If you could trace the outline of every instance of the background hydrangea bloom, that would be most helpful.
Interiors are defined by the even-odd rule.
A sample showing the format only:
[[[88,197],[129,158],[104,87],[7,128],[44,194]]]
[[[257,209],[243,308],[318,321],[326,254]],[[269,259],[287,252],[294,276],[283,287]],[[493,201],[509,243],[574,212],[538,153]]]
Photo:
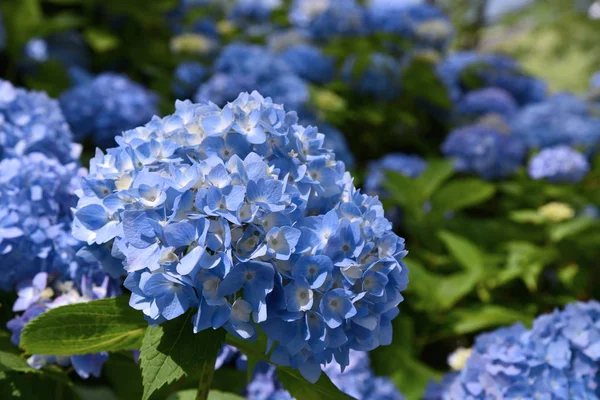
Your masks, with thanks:
[[[514,132],[526,142],[531,148],[543,148],[558,145],[581,146],[593,149],[600,141],[600,120],[591,113],[590,106],[580,99],[572,95],[566,94],[558,94],[541,103],[530,105],[522,109],[511,122]]]
[[[509,176],[522,166],[526,155],[527,149],[524,143],[514,135],[502,132],[494,127],[481,124],[463,127],[452,131],[442,145],[442,151],[445,156],[455,160],[455,167],[457,171],[475,173],[486,179],[492,179]]]
[[[559,183],[576,183],[581,181],[587,174],[590,168],[589,164],[585,156],[573,149],[567,146],[554,146],[556,147],[546,148],[532,158],[529,163],[528,170],[529,176],[534,179],[546,179],[552,182]]]
[[[68,163],[77,159],[81,151],[81,147],[72,143],[72,134],[57,102],[49,98],[46,94],[39,92],[31,92],[15,87],[8,81],[0,80],[0,159],[24,155],[33,152],[40,152],[57,159],[63,163]]]
[[[282,58],[298,76],[305,80],[320,84],[327,83],[333,79],[334,73],[334,60],[330,57],[326,55],[317,47],[306,44],[297,44],[289,47],[280,54]]]
[[[429,399],[455,400],[501,398],[542,398],[563,400],[572,399],[592,399],[600,396],[600,344],[597,340],[600,336],[600,303],[593,301],[586,303],[577,302],[569,305],[562,311],[556,310],[552,313],[540,316],[534,322],[532,329],[528,331],[521,323],[508,328],[502,328],[490,333],[480,335],[476,340],[473,350],[464,367],[454,378],[441,397],[428,396]]]
[[[190,61],[186,62],[183,62],[176,67],[174,74],[174,80],[172,86],[173,92],[177,98],[183,100],[192,98],[197,89],[203,81],[207,78],[208,73],[207,68],[197,62]]]
[[[327,40],[333,37],[338,36],[355,35],[366,31],[365,10],[354,0],[297,0],[293,3],[290,13],[290,21],[297,26],[306,29],[309,35],[316,40]]]
[[[78,265],[74,258],[79,242],[70,235],[70,224],[72,220],[70,208],[76,205],[77,199],[75,191],[79,186],[79,180],[82,174],[75,162],[65,165],[40,153],[32,153],[20,158],[3,159],[0,163],[0,231],[0,289],[9,290],[22,279],[30,278],[36,273],[42,271],[51,272],[60,276],[69,276],[75,273]]]
[[[222,109],[211,103],[177,102],[175,114],[162,119],[155,118],[145,126],[126,132],[116,139],[120,146],[95,155],[75,213],[74,236],[93,244],[112,243],[124,260],[125,286],[132,292],[130,304],[141,311],[152,324],[176,318],[190,309],[197,311],[193,319],[194,331],[220,327],[246,340],[257,336],[257,325],[275,343],[271,361],[296,368],[313,383],[321,373],[320,365],[335,359],[342,367],[348,364],[349,349],[367,351],[391,342],[391,320],[399,313],[397,306],[403,299],[400,293],[407,286],[407,268],[403,265],[404,241],[393,233],[379,201],[356,190],[342,162],[335,161],[335,155],[322,147],[324,136],[315,129],[297,125],[297,115],[255,93],[241,95]]]
[[[518,106],[510,94],[503,89],[493,88],[485,88],[470,92],[463,97],[456,105],[456,112],[463,118],[468,118],[472,119],[489,114],[497,114],[505,118],[513,116],[518,111]]]
[[[215,63],[215,74],[206,82],[199,87],[195,97],[196,102],[211,101],[219,105],[223,105],[235,99],[240,92],[258,90],[268,96],[272,97],[275,101],[293,109],[299,109],[309,98],[308,88],[305,82],[298,76],[286,62],[263,46],[234,43],[225,48]]]
[[[346,60],[342,68],[342,77],[349,85],[360,93],[365,94],[381,99],[391,99],[397,96],[400,90],[402,69],[399,63],[392,57],[386,54],[380,53],[375,53],[371,55],[367,65],[363,68],[356,69],[356,57],[350,57]]]
[[[112,73],[104,73],[99,75],[91,81],[83,83],[63,93],[59,99],[61,107],[76,139],[80,141],[91,135],[94,142],[97,146],[105,147],[114,144],[114,137],[125,130],[133,128],[147,121],[157,113],[157,105],[158,99],[156,95],[131,80],[126,76]]]

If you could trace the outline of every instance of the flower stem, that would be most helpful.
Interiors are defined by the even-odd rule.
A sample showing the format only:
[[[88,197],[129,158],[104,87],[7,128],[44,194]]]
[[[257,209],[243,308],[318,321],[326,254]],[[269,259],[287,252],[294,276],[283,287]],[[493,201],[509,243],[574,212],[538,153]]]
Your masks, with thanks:
[[[208,398],[214,375],[216,357],[218,356],[216,352],[213,357],[203,362],[199,382],[198,390],[196,396],[196,400],[207,400]]]

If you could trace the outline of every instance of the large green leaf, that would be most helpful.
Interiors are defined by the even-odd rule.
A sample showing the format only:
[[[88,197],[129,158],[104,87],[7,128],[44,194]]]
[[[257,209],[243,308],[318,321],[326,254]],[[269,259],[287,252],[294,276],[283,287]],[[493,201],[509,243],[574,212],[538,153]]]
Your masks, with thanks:
[[[243,400],[244,398],[240,396],[230,393],[215,390],[211,390],[208,396],[208,400]],[[176,392],[167,397],[167,400],[195,400],[197,391],[194,389],[189,389]]]
[[[581,233],[597,225],[597,223],[594,219],[587,217],[579,217],[569,221],[554,225],[549,229],[550,237],[553,242],[558,242],[564,239]]]
[[[41,372],[30,367],[25,360],[17,355],[8,352],[0,351],[0,371],[15,371],[35,373]]]
[[[277,366],[277,375],[284,387],[292,396],[298,400],[348,400],[350,397],[342,393],[330,380],[323,372],[317,382],[311,383],[302,377],[299,371],[286,367]],[[265,353],[266,339],[265,335],[261,333],[255,343],[228,335],[227,336],[227,343],[237,348],[243,353],[256,359],[269,362],[268,354]]]
[[[131,352],[121,352],[111,354],[103,368],[103,375],[110,383],[111,387],[119,399],[141,399],[143,392],[141,374],[139,365],[134,362]]]
[[[121,297],[98,300],[59,307],[45,312],[26,325],[21,336],[21,345],[29,354],[75,355],[93,353],[103,351],[115,351],[139,348],[147,323],[144,319],[142,313],[129,306],[127,297]]]
[[[225,333],[223,329],[214,330],[208,329],[194,334],[191,321],[192,313],[188,311],[185,315],[157,326],[148,328],[144,336],[140,354],[140,363],[142,370],[142,379],[144,390],[142,399],[146,400],[153,393],[164,385],[179,379],[186,375],[198,372],[204,368],[206,363],[211,363],[210,368],[214,368],[215,358],[224,341]]]
[[[478,277],[482,276],[484,272],[484,257],[481,251],[470,241],[460,236],[451,233],[447,231],[441,231],[438,235],[439,237],[444,243],[452,255],[464,269],[471,272]]]
[[[558,251],[552,247],[547,247],[543,248],[525,241],[511,241],[506,246],[507,250],[506,265],[489,283],[493,286],[500,286],[507,282],[518,278],[522,279],[528,288],[532,292],[537,290],[537,283],[539,276],[545,267],[555,261],[559,255]]]
[[[429,160],[426,169],[416,180],[422,192],[425,197],[430,197],[438,188],[442,184],[451,177],[454,172],[453,162],[449,160]]]
[[[392,171],[387,171],[387,178],[384,184],[385,189],[387,190],[394,201],[405,208],[410,213],[415,215],[419,214],[422,210],[424,200],[424,196],[417,182],[413,179]]]
[[[446,184],[433,194],[432,199],[432,209],[436,212],[456,211],[465,208],[477,205],[483,203],[494,195],[495,189],[494,185],[474,178],[465,178],[458,180],[452,181]]]

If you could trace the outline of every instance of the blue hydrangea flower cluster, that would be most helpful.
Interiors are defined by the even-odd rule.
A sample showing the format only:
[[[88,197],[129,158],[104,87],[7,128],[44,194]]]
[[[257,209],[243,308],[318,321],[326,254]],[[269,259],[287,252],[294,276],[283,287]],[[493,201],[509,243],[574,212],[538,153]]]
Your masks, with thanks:
[[[24,312],[8,322],[6,327],[12,332],[11,340],[13,344],[18,346],[23,328],[34,318],[48,310],[62,306],[115,296],[118,292],[118,285],[105,275],[101,284],[97,285],[85,275],[77,286],[71,281],[53,280],[51,276],[44,272],[40,272],[33,277],[33,279],[21,282],[17,289],[18,297],[13,307],[14,312]],[[27,361],[32,368],[39,369],[48,364],[56,364],[64,367],[71,366],[81,378],[86,379],[90,376],[99,377],[103,364],[108,360],[108,352],[71,356],[31,355]]]
[[[0,159],[11,157],[17,157],[34,152],[41,152],[66,164],[78,159],[82,147],[72,143],[72,134],[57,102],[49,98],[46,94],[39,92],[29,92],[20,88],[16,88],[9,82],[0,79]]]
[[[309,94],[307,85],[284,60],[272,53],[265,47],[258,45],[251,45],[240,43],[234,43],[224,48],[220,56],[215,62],[215,71],[212,77],[199,87],[195,97],[196,102],[211,101],[219,105],[223,105],[235,99],[240,92],[257,90],[290,108],[298,110],[308,101]]]
[[[350,351],[349,365],[341,373],[340,366],[334,362],[322,368],[336,387],[346,394],[357,400],[404,400],[403,396],[389,379],[376,376],[370,366],[370,362],[367,352]],[[248,400],[292,400],[291,396],[280,383],[276,376],[275,366],[261,361],[256,366],[253,372],[252,379],[249,383],[244,394]]]
[[[65,165],[40,153],[32,153],[22,157],[4,159],[0,163],[0,289],[10,290],[21,280],[30,278],[38,272],[45,271],[60,276],[76,276],[79,264],[76,260],[75,253],[80,242],[73,238],[69,232],[72,219],[70,208],[77,204],[76,192],[82,172],[75,162]]]
[[[476,339],[473,351],[463,368],[439,399],[448,400],[503,399],[554,399],[558,400],[579,399],[597,399],[600,395],[600,305],[596,300],[585,303],[578,302],[569,305],[563,310],[540,316],[534,322],[532,329],[528,330],[520,324],[481,335]]]
[[[419,156],[415,155],[409,155],[401,153],[390,153],[379,160],[369,163],[367,174],[364,181],[364,188],[367,193],[380,195],[384,192],[382,184],[386,177],[386,171],[391,171],[396,172],[411,178],[416,178],[427,168],[427,162]]]
[[[433,48],[442,51],[448,47],[453,37],[453,27],[445,14],[438,8],[429,4],[418,4],[407,2],[373,1],[367,9],[367,22],[369,31],[374,33],[381,32],[395,34],[411,42],[411,44],[417,47]]]
[[[309,113],[305,113],[305,115],[299,118],[299,124],[306,126],[318,126],[320,130],[324,135],[323,147],[332,150],[336,155],[336,159],[343,162],[347,168],[353,168],[355,161],[354,156],[351,151],[348,143],[342,132],[340,131],[334,126],[330,124],[319,120],[315,117],[310,115]]]
[[[543,150],[531,159],[528,166],[528,172],[530,177],[537,180],[544,179],[554,183],[577,183],[583,180],[589,171],[590,166],[585,156],[577,151],[568,146],[555,146]]]
[[[187,61],[179,64],[174,72],[174,79],[172,85],[172,90],[176,97],[182,100],[187,99],[191,99],[200,85],[208,76],[208,69],[199,62]]]
[[[102,147],[106,147],[114,144],[114,137],[121,132],[135,127],[147,121],[157,113],[158,96],[123,75],[111,73],[102,73],[91,81],[83,83],[64,92],[59,99],[62,110],[75,136],[76,140],[80,141],[91,135],[95,144]]]
[[[455,106],[455,110],[460,119],[473,120],[491,114],[499,115],[507,119],[513,116],[518,110],[518,105],[510,94],[506,90],[491,87],[472,91],[463,96]]]
[[[374,98],[388,100],[395,98],[400,92],[402,69],[399,62],[393,57],[383,53],[375,53],[370,55],[369,61],[365,68],[355,69],[356,57],[351,57],[347,58],[342,68],[342,78],[354,89],[359,93],[373,96]]]
[[[494,179],[506,177],[512,174],[523,165],[527,152],[527,147],[520,138],[512,134],[505,133],[498,128],[490,125],[481,124],[467,126],[453,130],[442,144],[442,151],[445,156],[455,160],[455,169],[460,172],[474,173],[486,179]]]
[[[319,41],[323,40],[327,40],[333,37],[342,36],[355,35],[365,33],[367,28],[366,21],[366,14],[364,8],[355,0],[295,0],[290,10],[289,17],[290,22],[295,26],[304,30],[314,39]]]
[[[438,68],[438,74],[447,87],[454,101],[459,101],[462,96],[471,90],[489,87],[493,87],[502,89],[509,93],[520,106],[542,101],[546,93],[546,84],[540,80],[525,74],[514,60],[506,56],[490,54],[480,54],[472,52],[458,52],[447,56]]]
[[[331,57],[327,56],[317,47],[307,44],[297,44],[288,47],[281,53],[281,57],[299,77],[308,81],[320,84],[328,83],[333,79],[334,73],[334,61]]]
[[[220,327],[247,340],[256,337],[258,325],[274,343],[271,360],[280,365],[290,365],[314,383],[320,373],[320,366],[334,359],[343,366],[348,364],[349,349],[368,351],[391,342],[391,320],[397,315],[408,272],[401,259],[405,256],[404,241],[393,233],[379,201],[355,189],[350,175],[332,153],[322,147],[324,137],[314,128],[297,125],[297,115],[255,92],[243,94],[222,108],[210,103],[177,102],[175,114],[124,133],[116,139],[120,146],[95,155],[75,213],[74,236],[91,244],[113,243],[113,253],[123,258],[125,285],[132,292],[130,305],[142,311],[152,325],[178,317],[190,309],[198,309],[193,319],[194,331]]]
[[[512,121],[512,126],[515,134],[521,137],[531,148],[542,148],[559,145],[579,146],[589,148],[595,148],[600,142],[600,119],[594,116],[590,107],[585,101],[573,95],[562,93],[554,96],[541,103],[533,104],[523,108]]]
[[[236,0],[229,17],[234,21],[239,22],[244,22],[248,20],[256,22],[267,22],[273,11],[282,6],[282,0]]]

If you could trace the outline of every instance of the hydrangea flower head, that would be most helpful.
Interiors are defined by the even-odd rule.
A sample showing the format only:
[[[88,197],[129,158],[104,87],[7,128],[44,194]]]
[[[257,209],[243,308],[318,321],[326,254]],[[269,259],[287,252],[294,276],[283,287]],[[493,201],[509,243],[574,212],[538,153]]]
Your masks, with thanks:
[[[78,141],[91,135],[98,146],[105,147],[114,144],[114,137],[125,130],[133,128],[147,121],[157,113],[157,96],[131,80],[127,76],[111,73],[104,73],[91,80],[66,91],[60,97],[59,101],[66,118]]]
[[[342,77],[347,82],[359,93],[373,96],[374,98],[387,100],[392,99],[397,96],[400,90],[402,69],[400,65],[393,57],[383,53],[375,53],[370,55],[369,63],[363,70],[355,70],[356,58],[352,56],[347,59],[342,68]]]
[[[197,89],[207,76],[208,72],[205,66],[197,62],[189,61],[187,62],[183,62],[176,67],[174,74],[174,80],[172,86],[173,92],[178,99],[187,99],[192,98]]]
[[[237,22],[242,22],[248,20],[259,22],[263,22],[268,20],[274,10],[282,6],[283,2],[282,0],[236,0],[230,15],[231,19]]]
[[[367,10],[367,19],[370,32],[381,32],[397,34],[408,40],[418,47],[432,47],[439,50],[445,50],[453,35],[453,29],[451,23],[439,8],[429,4],[417,4],[406,2],[375,1],[371,3]]]
[[[442,396],[436,398],[446,400],[469,400],[497,398],[512,399],[594,399],[600,397],[600,346],[598,340],[600,336],[600,303],[593,301],[586,303],[572,303],[563,310],[540,316],[534,322],[532,329],[528,330],[520,324],[481,335],[476,339],[474,348],[463,369],[453,377]],[[436,399],[428,395],[427,399]]]
[[[366,32],[366,16],[364,8],[355,0],[295,0],[291,8],[289,17],[291,22],[298,27],[304,28],[313,39],[318,40],[327,40],[336,36],[343,36],[354,35]]]
[[[546,101],[525,107],[516,115],[511,124],[516,135],[520,136],[531,148],[542,148],[559,145],[579,146],[590,148],[597,146],[600,142],[600,119],[593,115],[588,104],[575,96],[568,94],[557,94]]]
[[[16,88],[8,81],[0,80],[0,159],[20,156],[34,152],[40,152],[57,159],[64,164],[77,160],[81,151],[81,146],[72,144],[73,136],[57,102],[49,98],[46,94],[39,92],[29,92],[23,89]]]
[[[81,172],[75,162],[65,165],[40,153],[33,153],[19,158],[4,159],[0,163],[0,288],[6,290],[12,289],[21,280],[30,278],[37,273],[43,271],[50,272],[59,276],[70,276],[77,271],[78,264],[75,260],[75,253],[80,242],[73,238],[69,232],[72,219],[70,208],[76,205],[78,199],[74,192],[78,189]]]
[[[472,91],[465,95],[456,105],[456,112],[463,118],[472,119],[490,114],[496,114],[508,119],[517,112],[518,106],[510,94],[506,90],[495,88],[485,88]]]
[[[365,178],[364,188],[367,193],[376,194],[381,194],[383,189],[382,183],[385,179],[386,170],[396,172],[411,178],[416,178],[427,168],[427,162],[419,156],[400,153],[391,153],[376,161],[369,164],[367,174]]]
[[[545,179],[555,183],[577,183],[584,179],[590,169],[590,165],[584,155],[568,146],[555,146],[543,150],[531,159],[528,166],[528,172],[530,177],[537,180],[541,179]]]
[[[197,102],[211,101],[219,105],[224,105],[228,102],[234,100],[240,92],[256,90],[256,89],[288,107],[298,110],[309,98],[308,88],[306,84],[281,57],[275,55],[263,46],[234,43],[225,47],[215,64],[215,74],[206,82],[199,87],[195,97]]]
[[[456,171],[474,173],[486,179],[494,179],[509,176],[522,166],[526,155],[527,149],[524,143],[514,135],[502,132],[494,127],[481,124],[462,127],[451,132],[442,145],[442,151],[444,155],[455,160]]]
[[[240,338],[253,339],[260,328],[274,343],[272,361],[295,368],[313,382],[320,375],[320,366],[334,359],[344,367],[349,349],[370,350],[391,342],[391,320],[397,315],[408,272],[401,259],[405,256],[404,241],[392,232],[379,201],[356,190],[343,163],[336,160],[334,154],[322,147],[324,136],[314,128],[297,125],[297,115],[255,92],[243,94],[222,108],[210,103],[177,102],[175,115],[152,121],[117,138],[118,146],[93,158],[75,214],[74,236],[91,243],[111,243],[123,259],[126,286],[131,292],[131,306],[142,311],[152,325],[179,317],[189,309],[194,310],[193,331],[222,327]]]
[[[289,47],[282,52],[281,57],[299,77],[308,81],[322,84],[327,83],[333,79],[334,71],[334,60],[330,57],[326,55],[317,47],[306,44],[297,44]]]

